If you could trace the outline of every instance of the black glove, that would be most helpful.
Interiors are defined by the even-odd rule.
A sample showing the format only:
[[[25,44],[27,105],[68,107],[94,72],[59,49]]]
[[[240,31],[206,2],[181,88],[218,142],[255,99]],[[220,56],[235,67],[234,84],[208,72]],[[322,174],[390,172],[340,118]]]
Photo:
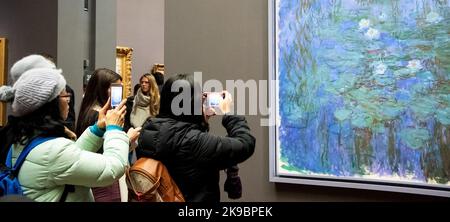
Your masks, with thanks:
[[[241,198],[242,194],[242,186],[240,178],[238,174],[239,169],[237,166],[233,166],[225,170],[226,174],[227,172],[227,178],[224,185],[224,191],[228,192],[228,197],[231,199],[237,199]]]

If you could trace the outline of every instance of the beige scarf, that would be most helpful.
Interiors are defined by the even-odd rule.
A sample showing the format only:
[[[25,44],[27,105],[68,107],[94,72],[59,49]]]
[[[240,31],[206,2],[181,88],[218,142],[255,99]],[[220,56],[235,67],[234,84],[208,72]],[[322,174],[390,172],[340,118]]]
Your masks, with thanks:
[[[138,127],[142,126],[150,115],[150,107],[149,109],[150,101],[150,96],[147,96],[142,93],[141,89],[139,89],[135,97],[132,111],[130,115],[130,121],[132,126],[134,127]]]

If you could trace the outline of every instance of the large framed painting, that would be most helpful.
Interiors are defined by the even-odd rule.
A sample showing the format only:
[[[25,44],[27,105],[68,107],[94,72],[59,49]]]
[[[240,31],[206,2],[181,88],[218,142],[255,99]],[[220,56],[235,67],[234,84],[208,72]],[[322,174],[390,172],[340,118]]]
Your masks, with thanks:
[[[132,95],[131,93],[132,91],[131,80],[132,82],[132,55],[133,49],[128,47],[122,47],[118,46],[117,48],[116,46],[116,72],[122,76],[123,94],[123,98],[126,98]]]
[[[367,189],[450,197],[450,0],[269,0],[269,79],[276,80],[271,86],[271,98],[273,126],[270,131],[271,145],[271,181],[327,186]]]
[[[5,38],[1,38],[0,36],[0,86],[2,85],[6,85],[7,83],[7,39]],[[6,114],[6,104],[2,102],[0,102],[0,127],[6,125],[6,119],[7,121]]]

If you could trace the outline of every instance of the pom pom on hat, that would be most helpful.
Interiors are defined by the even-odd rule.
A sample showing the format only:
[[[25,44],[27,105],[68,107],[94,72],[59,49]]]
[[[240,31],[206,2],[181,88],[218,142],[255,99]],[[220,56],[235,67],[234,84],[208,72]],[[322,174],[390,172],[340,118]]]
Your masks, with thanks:
[[[13,100],[14,98],[14,89],[12,87],[8,86],[1,86],[0,89],[0,101],[5,102],[9,102]]]

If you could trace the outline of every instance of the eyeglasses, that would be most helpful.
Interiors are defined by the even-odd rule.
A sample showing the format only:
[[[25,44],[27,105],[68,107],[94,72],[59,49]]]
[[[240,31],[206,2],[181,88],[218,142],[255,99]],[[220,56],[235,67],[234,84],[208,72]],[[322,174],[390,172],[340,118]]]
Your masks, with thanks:
[[[60,94],[59,98],[63,98],[69,101],[70,101],[71,96],[70,92],[69,94],[61,95]]]

